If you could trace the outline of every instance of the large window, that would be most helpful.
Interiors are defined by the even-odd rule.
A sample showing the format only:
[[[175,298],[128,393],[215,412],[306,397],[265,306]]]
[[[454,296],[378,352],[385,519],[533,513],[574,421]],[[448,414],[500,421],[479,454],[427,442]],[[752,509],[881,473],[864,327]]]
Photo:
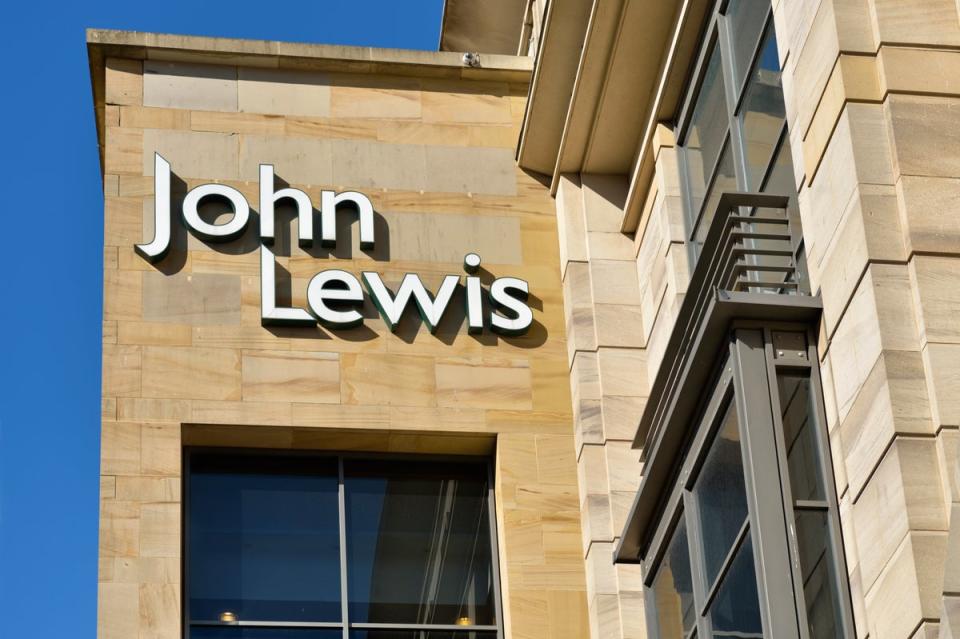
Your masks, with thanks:
[[[680,153],[680,165],[692,258],[696,262],[722,193],[728,191],[765,192],[792,197],[788,213],[799,243],[794,246],[802,287],[805,283],[802,237],[780,75],[779,58],[770,3],[766,0],[730,0],[717,2],[708,22],[703,43],[676,127]]]
[[[778,329],[746,327],[734,329],[715,384],[701,410],[687,447],[674,474],[675,482],[665,501],[645,563],[650,636],[662,639],[688,639],[692,637],[726,637],[782,639],[834,639],[855,637],[841,541],[838,514],[812,334],[802,327],[783,325]]]
[[[196,450],[188,450],[185,486],[185,626],[188,639],[491,639],[502,636],[489,465],[486,460],[441,461],[422,458],[365,458],[284,452]]]

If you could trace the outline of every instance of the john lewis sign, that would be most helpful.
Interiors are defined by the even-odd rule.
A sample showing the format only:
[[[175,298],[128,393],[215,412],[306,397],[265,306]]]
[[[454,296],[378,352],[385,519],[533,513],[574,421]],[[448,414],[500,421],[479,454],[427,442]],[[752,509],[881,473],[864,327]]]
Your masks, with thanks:
[[[341,269],[327,269],[316,274],[308,284],[306,295],[308,309],[276,305],[276,265],[273,249],[275,234],[275,208],[278,202],[289,201],[297,207],[298,241],[303,248],[314,245],[313,203],[304,191],[292,188],[275,189],[274,167],[264,163],[259,168],[259,192],[261,288],[261,325],[311,326],[318,323],[329,328],[351,328],[361,325],[364,319],[359,309],[365,299],[360,279]],[[470,334],[482,332],[488,321],[490,330],[507,335],[525,334],[532,324],[532,312],[527,303],[529,289],[526,281],[511,277],[496,278],[489,287],[490,313],[484,313],[482,280],[477,276],[482,258],[473,252],[464,257],[465,281],[465,313]],[[237,189],[221,184],[204,184],[191,189],[182,200],[182,219],[191,232],[205,242],[230,242],[244,234],[250,221],[250,204]],[[396,292],[391,292],[377,272],[365,271],[360,274],[364,286],[389,329],[395,331],[406,309],[413,303],[431,333],[435,332],[460,283],[461,275],[445,275],[436,295],[430,294],[417,274],[406,273]],[[352,191],[339,193],[323,190],[320,203],[320,245],[336,247],[336,213],[340,205],[352,205],[359,216],[360,248],[374,248],[375,241],[373,205],[364,194]],[[171,166],[160,154],[155,154],[155,178],[154,237],[149,243],[136,245],[135,250],[149,262],[158,262],[168,253],[171,243]],[[221,224],[207,222],[200,216],[200,204],[207,199],[223,201],[232,211],[231,219]]]

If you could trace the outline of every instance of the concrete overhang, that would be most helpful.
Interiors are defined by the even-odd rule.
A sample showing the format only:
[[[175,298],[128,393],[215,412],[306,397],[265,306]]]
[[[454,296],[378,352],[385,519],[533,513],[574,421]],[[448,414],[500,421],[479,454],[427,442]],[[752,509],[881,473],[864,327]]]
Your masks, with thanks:
[[[623,228],[627,232],[635,231],[652,173],[651,143],[657,123],[674,118],[706,12],[708,0],[595,0],[581,18],[571,7],[557,8],[557,2],[552,3],[533,76],[518,156],[521,167],[550,175],[554,193],[561,173],[592,173],[622,175],[629,186]],[[577,26],[583,27],[578,45],[572,46]],[[555,53],[558,45],[567,47],[566,55]],[[580,20],[578,24],[556,24]]]
[[[473,52],[487,54],[516,54],[520,49],[520,42],[527,4],[527,0],[445,0],[441,28],[439,47],[440,51]]]
[[[443,78],[468,81],[490,81],[526,85],[530,80],[533,63],[529,57],[497,54],[484,55],[477,67],[465,66],[461,54],[453,52],[379,48],[209,37],[115,30],[87,29],[88,60],[92,84],[99,146],[103,162],[105,91],[105,60],[110,57],[144,60],[154,60],[360,74],[398,75],[417,77]]]

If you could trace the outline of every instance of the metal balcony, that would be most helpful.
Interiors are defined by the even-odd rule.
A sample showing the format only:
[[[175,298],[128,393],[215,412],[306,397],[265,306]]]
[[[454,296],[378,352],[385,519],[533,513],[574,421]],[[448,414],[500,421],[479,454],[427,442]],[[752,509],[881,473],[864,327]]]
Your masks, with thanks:
[[[643,478],[615,556],[616,560],[626,563],[639,561],[646,549],[650,525],[677,459],[682,453],[691,423],[700,402],[700,392],[708,385],[733,322],[816,322],[821,310],[820,298],[810,295],[797,260],[797,249],[800,243],[799,229],[792,228],[787,211],[789,197],[759,193],[724,193],[720,197],[657,374],[633,441],[633,448],[643,448]]]

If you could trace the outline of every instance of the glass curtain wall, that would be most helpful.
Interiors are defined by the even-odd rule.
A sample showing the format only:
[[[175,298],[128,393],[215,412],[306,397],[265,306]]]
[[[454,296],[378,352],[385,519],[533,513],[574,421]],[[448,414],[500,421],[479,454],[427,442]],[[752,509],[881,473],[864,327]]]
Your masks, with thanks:
[[[782,88],[779,57],[770,3],[764,0],[730,0],[717,3],[708,23],[700,53],[678,122],[677,131],[681,174],[693,262],[697,259],[722,193],[728,191],[767,192],[791,197],[788,214],[797,242],[794,248],[802,288],[806,287],[805,261],[795,183]]]
[[[838,510],[811,332],[801,327],[795,330],[737,329],[731,336],[730,348],[691,435],[687,450],[675,469],[675,484],[670,487],[644,566],[650,638],[687,639],[694,637],[727,637],[784,639],[834,639],[855,637],[840,534]]]
[[[434,461],[416,458],[363,458],[285,453],[194,450],[187,452],[185,516],[185,623],[190,639],[224,638],[279,639],[481,639],[501,636],[498,581],[492,520],[490,470],[487,460]]]

